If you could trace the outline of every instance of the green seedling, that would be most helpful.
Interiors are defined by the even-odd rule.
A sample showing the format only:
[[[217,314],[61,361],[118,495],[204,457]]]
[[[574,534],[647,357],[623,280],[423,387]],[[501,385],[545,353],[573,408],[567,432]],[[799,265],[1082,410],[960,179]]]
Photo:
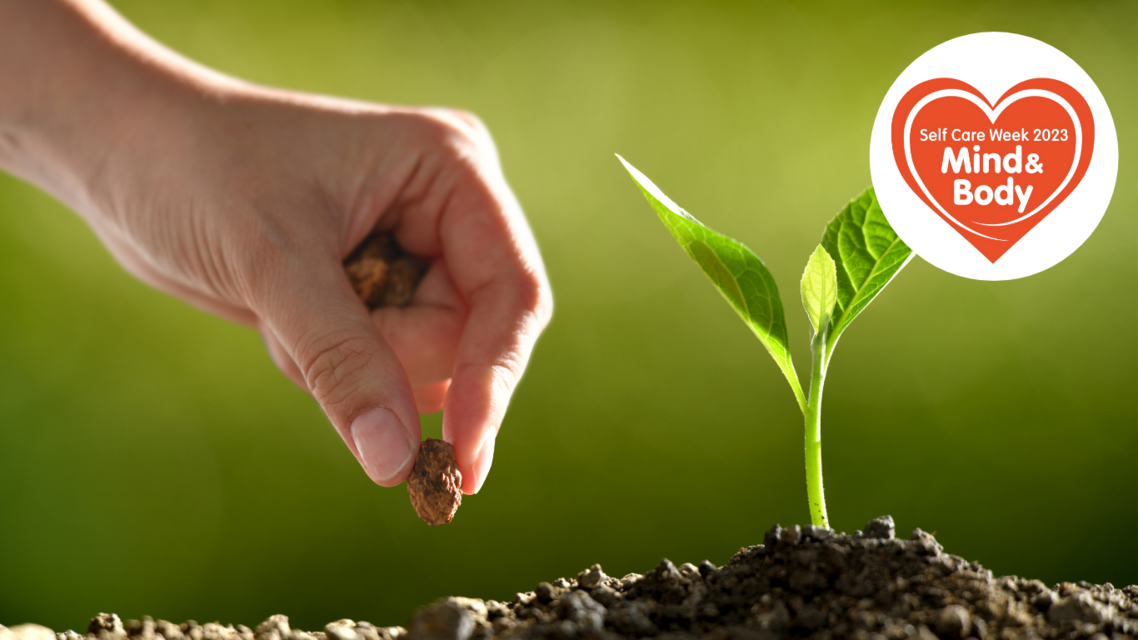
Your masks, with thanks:
[[[871,187],[852,200],[828,223],[819,245],[809,259],[801,281],[801,298],[811,324],[812,367],[808,392],[804,394],[789,349],[787,327],[778,287],[763,261],[746,246],[707,227],[667,197],[653,182],[618,155],[667,229],[702,270],[770,353],[791,387],[804,418],[807,488],[812,524],[829,528],[823,489],[821,454],[821,404],[826,373],[836,344],[850,324],[912,258],[912,251],[896,234],[884,216]]]

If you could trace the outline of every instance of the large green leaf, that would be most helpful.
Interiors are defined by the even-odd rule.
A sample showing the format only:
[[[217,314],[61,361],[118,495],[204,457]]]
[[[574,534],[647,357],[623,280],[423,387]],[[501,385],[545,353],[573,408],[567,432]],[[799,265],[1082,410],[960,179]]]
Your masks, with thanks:
[[[827,342],[827,353],[832,354],[834,346],[845,329],[912,258],[912,250],[896,235],[883,213],[871,187],[849,202],[829,223],[822,239],[822,245],[835,262],[838,285],[837,306],[832,317]]]
[[[805,412],[805,399],[790,355],[784,311],[775,281],[764,263],[746,246],[705,226],[671,200],[643,174],[618,155],[620,159],[666,227],[693,260],[698,264],[724,297],[764,345],[788,380],[801,407]]]

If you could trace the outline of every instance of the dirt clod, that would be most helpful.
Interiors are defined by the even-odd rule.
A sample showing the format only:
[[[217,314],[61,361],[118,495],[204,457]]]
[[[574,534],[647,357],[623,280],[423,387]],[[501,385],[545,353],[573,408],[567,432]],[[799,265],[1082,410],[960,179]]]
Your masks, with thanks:
[[[411,626],[411,635],[420,640],[469,640],[475,628],[475,616],[458,598],[449,598],[437,602],[416,612],[412,619]]]
[[[287,616],[277,614],[270,617],[256,627],[255,634],[256,640],[287,640],[291,634],[291,631]]]
[[[57,636],[51,629],[37,624],[21,624],[10,628],[0,625],[0,640],[56,640]]]
[[[542,582],[537,585],[534,592],[538,601],[542,603],[549,603],[553,601],[557,595],[552,585],[547,582]]]
[[[425,272],[427,265],[419,259],[404,253],[390,234],[376,232],[368,236],[344,262],[345,272],[358,296],[370,310],[382,307],[405,307],[411,302],[415,289]]]
[[[895,525],[892,517],[887,515],[875,519],[869,522],[864,529],[864,536],[870,538],[887,539],[893,539],[895,535]]]
[[[717,570],[717,568],[714,564],[707,560],[703,560],[698,567],[698,570],[702,578],[707,578]]]
[[[453,447],[445,441],[429,438],[421,444],[418,455],[407,484],[411,502],[420,518],[430,525],[442,525],[450,522],[461,503],[462,493],[462,476],[456,464]]]
[[[823,540],[829,536],[832,532],[831,530],[822,526],[806,525],[802,527],[802,535],[815,540]]]
[[[148,616],[144,616],[141,620],[130,620],[126,627],[127,635],[133,638],[139,638],[139,640],[155,640],[156,625],[153,619]]]
[[[324,627],[325,635],[327,640],[360,640],[360,635],[355,632],[354,624],[343,624],[350,621],[341,621],[336,623],[330,623]]]
[[[785,529],[781,529],[779,538],[782,543],[791,545],[795,545],[801,540],[801,528],[797,525]]]
[[[577,579],[578,585],[586,589],[591,589],[595,588],[609,578],[604,573],[600,564],[593,564],[590,568],[585,570],[578,574]]]
[[[124,633],[124,628],[121,620],[116,614],[100,613],[92,619],[88,627],[88,634],[97,636],[104,631],[114,635]]]
[[[937,619],[936,630],[938,636],[958,639],[967,638],[970,634],[972,625],[970,612],[963,606],[956,604],[951,604],[942,609]]]

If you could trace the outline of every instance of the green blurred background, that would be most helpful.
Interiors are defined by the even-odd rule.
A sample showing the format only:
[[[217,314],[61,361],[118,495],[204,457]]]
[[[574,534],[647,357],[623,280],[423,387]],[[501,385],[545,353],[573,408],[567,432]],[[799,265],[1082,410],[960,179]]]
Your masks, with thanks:
[[[257,336],[147,288],[121,271],[78,218],[35,188],[0,176],[0,622],[82,629],[96,612],[253,624],[278,611],[307,629],[341,617],[402,625],[415,606],[449,594],[501,599],[600,561],[611,574],[648,570],[661,559],[723,562],[773,524],[807,523],[800,416],[785,382],[762,348],[664,230],[612,154],[619,151],[703,221],[751,246],[770,265],[784,294],[798,366],[808,363],[805,315],[797,301],[797,279],[828,218],[869,183],[868,137],[881,97],[909,62],[943,40],[973,32],[999,29],[1034,36],[1065,51],[1095,79],[1114,113],[1121,147],[1118,188],[1100,228],[1072,258],[1027,280],[990,283],[960,279],[915,259],[841,341],[826,388],[824,456],[830,513],[836,528],[852,532],[874,516],[891,513],[904,534],[917,526],[935,532],[948,549],[998,572],[1056,581],[1138,583],[1138,235],[1135,146],[1138,94],[1138,6],[1133,2],[897,2],[868,9],[851,3],[565,2],[494,0],[479,2],[117,0],[114,6],[154,37],[200,62],[257,82],[383,102],[460,106],[480,114],[496,137],[504,164],[545,255],[558,306],[502,427],[492,475],[449,526],[430,529],[416,518],[403,490],[371,485],[313,402],[275,371]],[[424,433],[438,436],[440,416],[427,416]]]

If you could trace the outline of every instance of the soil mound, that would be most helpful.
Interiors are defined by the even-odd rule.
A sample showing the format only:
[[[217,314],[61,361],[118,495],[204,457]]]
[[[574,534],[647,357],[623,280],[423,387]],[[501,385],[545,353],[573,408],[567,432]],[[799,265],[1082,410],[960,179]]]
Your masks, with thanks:
[[[817,527],[771,528],[762,544],[744,548],[721,568],[708,563],[675,565],[666,559],[648,573],[609,578],[597,564],[573,578],[544,583],[506,603],[465,598],[446,598],[415,612],[408,629],[344,620],[327,625],[323,631],[310,633],[290,629],[285,616],[274,616],[255,629],[131,620],[125,630],[117,617],[103,615],[93,621],[86,639],[73,632],[58,635],[58,640],[396,640],[483,640],[491,638],[609,639],[654,637],[663,640],[773,640],[787,638],[879,640],[1012,640],[1055,639],[1132,640],[1138,633],[1138,585],[1118,589],[1109,584],[1063,583],[1050,587],[1037,580],[1008,577],[997,578],[977,564],[946,553],[931,535],[917,529],[905,540],[895,538],[893,519],[887,516],[870,522],[863,531],[848,535]]]

